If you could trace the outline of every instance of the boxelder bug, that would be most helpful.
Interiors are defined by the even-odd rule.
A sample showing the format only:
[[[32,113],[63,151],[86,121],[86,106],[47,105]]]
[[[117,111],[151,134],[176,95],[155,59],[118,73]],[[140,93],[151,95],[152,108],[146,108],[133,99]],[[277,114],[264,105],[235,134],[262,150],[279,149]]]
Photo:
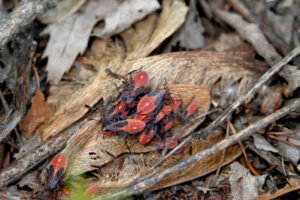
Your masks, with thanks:
[[[144,115],[142,114],[137,113],[134,115],[134,119],[137,119],[145,122],[146,123],[150,122],[152,120],[151,115],[151,113],[145,114]]]
[[[165,94],[165,90],[163,89],[159,90],[153,91],[146,95],[142,97],[142,98],[139,102],[137,106],[137,113],[142,114],[146,114],[151,112],[155,110],[158,105],[162,102],[164,94]]]
[[[155,124],[151,123],[152,124],[148,124],[146,128],[142,133],[140,136],[139,141],[139,143],[144,145],[150,142],[156,133],[157,129],[157,126]]]
[[[125,134],[135,134],[140,132],[145,128],[146,124],[146,123],[140,120],[134,119],[128,119],[120,121],[119,121],[115,123],[108,125],[107,124],[106,130],[111,131],[116,133]]]
[[[198,111],[199,105],[198,107],[198,103],[197,103],[193,101],[193,102],[190,103],[184,111],[182,115],[181,116],[181,123],[183,123]]]
[[[118,102],[111,106],[111,107],[108,111],[104,116],[104,121],[103,119],[104,124],[108,124],[112,121],[118,118],[121,114],[125,112],[126,106],[126,104],[124,100],[122,100]]]
[[[60,153],[56,155],[51,162],[49,169],[46,171],[48,171],[49,183],[49,187],[51,190],[57,187],[58,185],[58,183],[66,170],[68,166],[68,159],[66,155],[62,153]]]
[[[147,73],[148,72],[140,71],[131,78],[129,88],[130,88],[128,94],[124,93],[124,95],[126,98],[126,102],[127,104],[131,103],[134,99],[145,91],[148,84],[149,78],[149,77]]]
[[[164,142],[161,142],[156,146],[157,150],[162,150],[168,143],[171,139],[171,137],[167,137]],[[176,138],[174,139],[173,139],[169,147],[168,146],[169,151],[170,149],[174,149],[178,144],[178,140]]]
[[[178,96],[174,95],[173,97],[172,95],[172,103],[171,101],[172,110],[175,115],[176,116],[177,116],[180,105],[181,107],[181,102]]]
[[[169,116],[171,114],[172,110],[172,106],[170,105],[168,105],[164,104],[162,109],[160,110],[156,116],[154,121],[155,123],[159,121],[166,116]]]
[[[169,116],[170,117],[166,116],[167,120],[163,120],[163,124],[164,123],[160,131],[160,133],[165,133],[169,131],[173,126],[174,125],[173,118]]]

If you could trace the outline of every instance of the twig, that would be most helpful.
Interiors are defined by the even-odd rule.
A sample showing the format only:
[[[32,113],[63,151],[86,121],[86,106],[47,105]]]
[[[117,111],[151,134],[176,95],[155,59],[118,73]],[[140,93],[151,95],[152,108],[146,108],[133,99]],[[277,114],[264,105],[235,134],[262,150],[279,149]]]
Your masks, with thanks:
[[[17,125],[21,120],[25,114],[26,110],[27,100],[27,91],[28,81],[30,73],[30,67],[33,55],[35,51],[36,47],[36,43],[34,43],[30,34],[20,34],[17,41],[13,44],[15,45],[14,50],[14,64],[17,69],[17,74],[15,90],[14,97],[14,106],[9,113],[0,128],[0,142],[2,142],[10,133]],[[21,138],[16,131],[17,135],[21,142],[22,142]],[[24,53],[23,48],[28,50]]]
[[[202,130],[193,134],[189,136],[176,147],[165,156],[160,158],[147,172],[148,173],[163,162],[165,160],[172,155],[195,136],[200,139],[204,139],[205,138],[219,125],[239,106],[249,97],[254,94],[254,92],[268,80],[272,76],[276,73],[285,65],[289,62],[300,53],[300,47],[297,47],[279,62],[271,68],[266,72],[265,72],[263,76],[258,79],[256,83],[251,87],[233,103],[215,120],[208,126]]]
[[[19,5],[19,6],[12,11],[7,18],[4,18],[0,20],[0,50],[3,49],[4,45],[10,40],[19,32],[21,31],[27,26],[32,23],[32,22],[36,17],[39,14],[44,12],[49,9],[54,7],[56,4],[56,0],[26,0],[28,1],[23,0]]]
[[[288,141],[287,141],[284,139],[283,138],[272,135],[269,135],[267,136],[273,139],[277,140],[284,143],[297,148],[300,148],[300,145],[297,145]]]
[[[0,90],[0,99],[5,111],[5,113],[8,113],[9,111],[9,107],[5,98],[3,94],[1,88]]]
[[[222,165],[224,161],[226,153],[226,149],[225,148],[222,152],[222,156],[220,161],[219,164],[219,165],[215,174],[213,178],[214,184],[216,183],[218,177],[222,167]],[[227,116],[227,123],[226,132],[226,137],[225,135],[226,139],[229,135],[230,129],[230,123],[231,125],[230,121],[231,117],[230,115],[228,118]],[[213,179],[210,179],[207,185],[207,188],[210,188],[212,180]]]
[[[246,164],[248,168],[251,172],[253,175],[258,176],[260,175],[254,168],[249,160],[248,156],[243,145],[241,141],[238,142],[238,143],[242,150]],[[231,122],[229,120],[230,129],[232,130],[233,134],[236,134],[237,133],[235,128]]]
[[[227,138],[219,142],[211,147],[199,152],[176,164],[164,170],[162,170],[148,177],[136,184],[128,187],[120,191],[113,194],[109,194],[101,196],[95,199],[112,198],[121,196],[138,194],[148,189],[165,178],[184,169],[192,164],[200,161],[205,158],[231,146],[239,141],[247,139],[250,136],[256,131],[260,130],[284,116],[298,107],[300,107],[300,97],[290,104],[286,106],[272,114],[268,116],[249,126],[243,130],[238,133]]]

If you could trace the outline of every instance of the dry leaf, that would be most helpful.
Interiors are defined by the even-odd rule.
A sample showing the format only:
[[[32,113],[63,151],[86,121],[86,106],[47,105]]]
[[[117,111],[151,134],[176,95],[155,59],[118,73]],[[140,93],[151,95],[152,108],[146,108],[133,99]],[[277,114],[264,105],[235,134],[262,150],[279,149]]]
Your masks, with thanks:
[[[300,87],[300,69],[296,66],[286,65],[279,73],[280,77],[281,76],[288,82],[288,86],[287,87],[284,91],[285,96],[291,96],[294,91],[298,88]]]
[[[246,199],[253,200],[257,199],[258,195],[258,189],[263,187],[264,181],[265,177],[266,179],[266,175],[258,176],[256,177],[251,175],[251,174],[248,170],[238,163],[237,162],[233,162],[230,166],[231,171],[229,172],[230,178],[229,177],[231,188],[231,198],[235,200]]]
[[[118,8],[118,10],[111,15],[105,18],[104,21],[104,27],[95,27],[92,33],[93,36],[97,36],[103,38],[107,38],[115,34],[119,33],[130,26],[137,21],[140,20],[149,14],[156,10],[160,8],[160,5],[157,0],[125,0]]]
[[[49,80],[57,84],[61,78],[64,73],[69,70],[78,54],[83,53],[86,49],[91,32],[94,25],[100,20],[107,16],[118,8],[118,3],[114,0],[94,0],[96,1],[91,1],[83,6],[80,12],[68,17],[65,21],[49,25],[44,31],[43,34],[50,34],[50,39],[45,50],[43,57],[48,57],[47,69],[48,73],[48,80]]]
[[[277,148],[279,151],[281,155],[282,155],[288,160],[292,161],[292,162],[296,167],[299,162],[300,158],[299,156],[300,154],[300,149],[296,147],[290,145],[282,142],[280,141],[278,141],[277,144]],[[290,138],[283,136],[278,136],[281,138],[294,144],[299,146],[300,145],[300,141],[296,139],[292,138]],[[299,138],[300,137],[300,133],[298,131],[295,136]]]
[[[67,99],[71,99],[61,106],[55,114],[49,121],[40,128],[41,136],[43,141],[47,139],[50,135],[54,135],[82,117],[88,110],[85,106],[86,104],[91,106],[97,103],[102,98],[106,96],[111,98],[111,92],[116,90],[112,87],[116,87],[120,86],[120,82],[116,81],[107,83],[103,80],[107,79],[107,75],[100,69],[96,76],[81,89],[80,89]],[[144,29],[150,32],[146,34],[152,39],[144,40],[137,44],[141,48],[129,48],[138,51],[137,53],[131,52],[131,54],[137,57],[146,56],[158,46],[163,41],[177,29],[184,21],[187,8],[183,2],[176,0],[172,3],[168,0],[163,5],[162,13],[161,13],[158,24],[160,24],[152,35],[152,29]],[[105,57],[102,58],[102,61],[96,61],[102,66],[96,65],[103,69],[108,67],[114,71],[118,72],[120,68],[128,72],[131,66],[127,64],[127,62],[120,66],[120,61],[123,57],[122,51],[119,47],[118,42],[106,42],[103,49],[109,48],[112,53],[116,52],[117,54],[107,54],[103,51],[101,51]],[[131,35],[140,34],[143,26],[139,26],[140,29],[135,32],[131,31]],[[159,34],[160,30],[166,34]],[[161,24],[170,24],[170,26],[163,25]],[[146,21],[150,21],[147,18]],[[136,35],[135,38],[139,38]],[[126,39],[130,41],[130,38]],[[92,56],[97,54],[96,52]],[[156,37],[153,36],[154,33]]]
[[[178,45],[183,48],[191,49],[195,49],[200,48],[204,46],[204,38],[203,34],[204,32],[204,28],[202,24],[201,19],[197,10],[196,4],[196,0],[191,0],[190,3],[190,8],[188,13],[187,18],[183,26],[176,32],[172,38],[171,45],[172,46],[169,47]]]
[[[19,127],[23,135],[27,138],[31,137],[35,130],[38,126],[49,118],[49,110],[43,94],[40,90],[37,90],[37,91],[32,99],[32,103],[31,108],[29,112],[22,120]]]
[[[38,18],[42,23],[47,24],[51,23],[56,22],[62,21],[75,12],[87,1],[85,0],[68,0],[64,1],[58,1],[56,7],[47,11],[47,12],[42,14],[38,16]]]
[[[266,151],[270,151],[276,153],[278,153],[278,150],[271,145],[262,135],[257,134],[253,134],[252,136],[254,139],[254,144],[256,148],[261,149]]]

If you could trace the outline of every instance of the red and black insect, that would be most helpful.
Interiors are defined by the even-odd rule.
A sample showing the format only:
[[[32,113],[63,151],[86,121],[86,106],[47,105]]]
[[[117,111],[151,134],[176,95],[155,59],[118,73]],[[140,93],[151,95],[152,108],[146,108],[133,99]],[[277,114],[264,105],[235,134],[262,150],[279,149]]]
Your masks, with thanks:
[[[163,133],[167,133],[174,125],[173,117],[171,116],[165,116],[162,121],[162,127],[161,127],[160,131],[161,135]]]
[[[137,119],[143,121],[146,123],[150,122],[152,119],[151,115],[152,113],[145,114],[143,115],[144,114],[135,113],[134,117],[132,118]]]
[[[122,134],[136,134],[144,130],[146,123],[140,120],[134,119],[128,119],[120,121],[117,122],[106,126],[106,130],[109,131]]]
[[[168,144],[172,137],[168,137],[164,140],[166,141],[161,142],[156,146],[157,150],[161,150],[165,148],[164,147]],[[169,147],[167,148],[170,150],[175,148],[178,144],[178,139],[174,138],[176,139],[173,139]]]
[[[157,127],[156,124],[151,123],[147,125],[147,126],[140,136],[139,141],[139,143],[144,145],[149,143],[155,135],[157,131]]]
[[[49,187],[51,190],[54,189],[59,186],[59,182],[62,177],[68,166],[68,159],[66,155],[62,153],[60,153],[56,155],[51,162],[49,169],[47,169],[48,174],[47,175],[49,179]]]
[[[172,110],[172,106],[170,105],[164,104],[163,107],[158,113],[155,118],[154,123],[157,123],[158,122],[166,116],[169,116],[171,114]]]
[[[125,100],[121,100],[111,105],[110,109],[108,110],[102,118],[103,125],[104,124],[109,124],[120,117],[125,111],[126,109],[126,105]]]
[[[160,90],[153,91],[142,97],[137,106],[137,113],[142,114],[147,114],[155,110],[161,103],[163,99],[164,93],[165,95],[165,91],[164,89],[160,89]]]
[[[184,111],[182,115],[181,116],[181,123],[183,123],[198,111],[199,105],[198,107],[198,103],[197,103],[193,101],[193,102],[190,103]]]
[[[130,79],[129,90],[130,91],[127,91],[123,92],[123,96],[127,97],[126,98],[126,103],[129,104],[138,96],[145,92],[147,89],[148,91],[147,87],[149,79],[147,72],[141,71],[137,73]]]
[[[179,109],[181,105],[181,102],[178,96],[174,95],[173,97],[172,95],[172,103],[171,101],[172,110],[176,117],[178,115]]]

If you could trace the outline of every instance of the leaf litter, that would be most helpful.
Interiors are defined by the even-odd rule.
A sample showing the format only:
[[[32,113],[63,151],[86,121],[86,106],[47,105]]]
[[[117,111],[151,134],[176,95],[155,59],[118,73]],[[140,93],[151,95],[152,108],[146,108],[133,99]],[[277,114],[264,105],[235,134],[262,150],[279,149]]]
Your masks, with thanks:
[[[105,138],[100,122],[101,109],[95,112],[93,106],[110,101],[124,86],[124,80],[111,78],[107,73],[107,67],[113,72],[128,78],[128,72],[142,69],[150,74],[152,88],[166,87],[183,100],[184,106],[193,97],[201,105],[197,114],[205,113],[213,108],[225,109],[260,77],[267,69],[267,65],[260,60],[265,59],[269,65],[274,65],[275,61],[281,59],[281,55],[286,55],[295,43],[293,28],[295,12],[285,12],[292,7],[285,1],[272,6],[259,2],[246,1],[240,2],[233,0],[228,2],[226,6],[217,8],[215,3],[190,1],[189,10],[183,1],[169,0],[162,1],[162,12],[152,13],[161,6],[154,0],[154,8],[131,1],[114,1],[107,12],[99,14],[98,10],[92,10],[100,1],[76,1],[61,2],[68,6],[59,8],[43,23],[50,23],[46,29],[51,36],[43,56],[48,58],[48,63],[60,68],[54,76],[48,65],[48,78],[51,82],[49,95],[46,103],[42,91],[38,90],[32,100],[31,109],[20,125],[20,132],[30,138],[15,156],[19,160],[29,158],[30,150],[39,143],[48,143],[61,136],[65,138],[66,146],[61,143],[57,148],[64,147],[63,153],[69,156],[71,164],[64,178],[68,180],[76,175],[88,173],[87,182],[108,190],[125,187],[149,169],[161,156],[154,146],[160,142],[156,137],[150,144],[145,146],[138,143],[136,137],[125,137],[117,135]],[[168,187],[169,188],[148,194],[163,197],[166,191],[170,197],[177,196],[176,191],[180,193],[196,190],[188,181],[193,180],[199,191],[192,194],[194,198],[205,197],[229,196],[234,199],[257,199],[263,194],[277,197],[295,191],[299,184],[294,176],[298,177],[299,145],[298,125],[294,124],[298,112],[293,112],[284,120],[275,122],[246,142],[250,147],[243,152],[245,159],[239,161],[250,170],[233,161],[241,155],[243,150],[238,144],[209,157],[164,179],[152,187],[152,191]],[[297,96],[295,92],[299,86],[297,59],[285,67],[279,74],[284,80],[273,77],[262,89],[268,88],[270,90],[253,95],[232,114],[231,123],[239,130],[285,106],[288,98]],[[151,173],[167,170],[173,165],[225,139],[224,123],[204,141],[193,139],[185,145],[181,152],[167,159],[165,163],[155,168]],[[192,123],[178,135],[183,140],[199,127],[204,127],[220,114],[214,112],[206,117]],[[19,182],[19,186],[26,190],[26,185],[39,191],[37,175],[41,177],[46,184],[45,170],[41,173],[35,170]],[[175,49],[182,50],[203,47],[202,51],[163,53]],[[50,115],[37,107],[49,107],[51,118],[40,125]],[[41,134],[42,142],[34,142],[38,138],[29,136],[35,132]],[[210,184],[212,179],[219,175],[221,182]],[[61,41],[64,47],[55,48],[54,42]],[[263,152],[269,153],[276,162],[272,163]],[[174,133],[181,128],[180,123],[175,124]],[[224,22],[233,27],[234,31],[228,30]],[[283,23],[284,29],[275,22],[279,20]],[[75,123],[77,128],[65,131]],[[67,30],[70,36],[58,32]],[[186,35],[194,31],[198,29],[198,34]],[[278,35],[278,40],[271,39],[273,35]],[[255,171],[263,176],[252,176]],[[3,81],[14,80],[6,76]],[[11,140],[12,148],[18,148]],[[216,22],[210,21],[213,14]],[[272,29],[273,33],[268,32],[266,27]],[[87,20],[96,15],[97,19]],[[231,191],[223,190],[229,186]],[[57,198],[62,197],[59,190]],[[253,40],[254,36],[258,36],[257,40]],[[6,164],[10,160],[6,156]],[[79,30],[85,25],[84,31]],[[237,20],[232,24],[232,18]],[[241,15],[244,19],[235,16]],[[49,48],[53,50],[51,55]],[[250,43],[244,42],[242,38]]]

